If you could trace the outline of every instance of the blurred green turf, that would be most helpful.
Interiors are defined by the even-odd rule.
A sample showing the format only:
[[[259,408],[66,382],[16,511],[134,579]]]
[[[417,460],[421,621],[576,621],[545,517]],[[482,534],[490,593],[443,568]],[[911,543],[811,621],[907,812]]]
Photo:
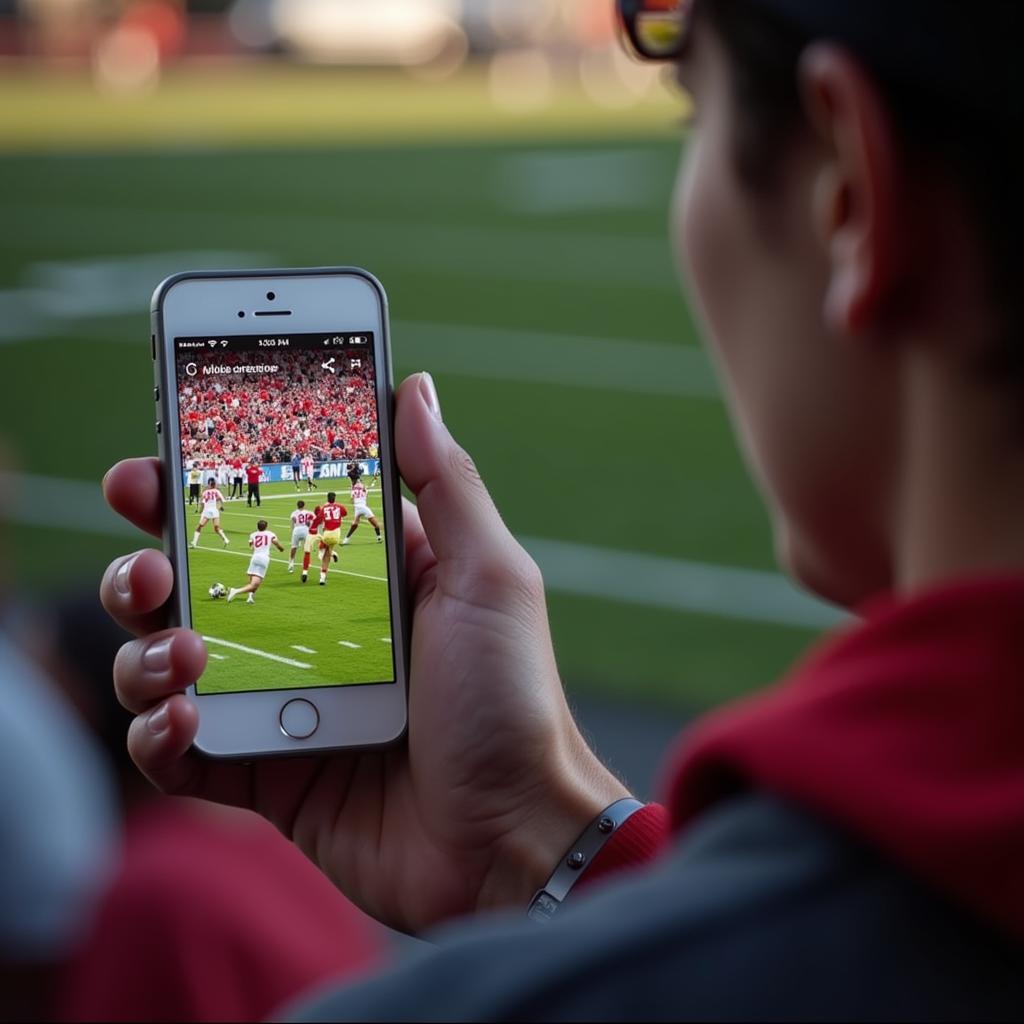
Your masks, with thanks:
[[[671,117],[663,106],[638,116],[589,113],[568,139],[549,122],[532,137],[500,142],[503,126],[472,119],[461,137],[446,121],[441,142],[423,142],[428,123],[384,144],[316,145],[241,148],[239,138],[204,149],[159,148],[152,133],[143,135],[141,151],[74,153],[84,138],[72,125],[57,139],[36,140],[44,150],[0,157],[0,319],[11,314],[11,294],[38,281],[38,264],[177,251],[231,250],[277,265],[362,264],[380,276],[390,295],[392,318],[400,324],[458,325],[691,346],[697,342],[675,279],[664,225],[679,144],[664,127]],[[435,374],[446,420],[471,452],[512,529],[526,535],[752,568],[773,569],[769,522],[740,462],[723,407],[718,398],[644,393],[465,376],[448,370]],[[154,279],[129,304],[138,312],[49,320],[33,340],[0,339],[4,394],[0,409],[0,433],[12,440],[28,472],[95,481],[116,458],[155,450],[146,300]],[[617,604],[614,594],[586,599],[554,594],[549,605],[561,669],[573,687],[686,706],[709,704],[767,682],[791,661],[812,635],[806,631]],[[629,204],[529,211],[508,198],[508,170],[543,155],[590,155],[599,161],[610,152],[625,154],[648,172],[642,189],[628,179]],[[93,576],[129,539],[74,534],[74,508],[60,514],[73,539],[68,548],[38,542],[26,528],[7,536],[20,586],[46,590]],[[398,375],[430,366],[429,350],[408,344],[400,328],[392,339]],[[193,98],[176,109],[205,118],[201,101]],[[76,101],[58,119],[71,125],[85,101]],[[106,141],[128,146],[132,135],[126,129]],[[22,125],[21,146],[37,138]]]

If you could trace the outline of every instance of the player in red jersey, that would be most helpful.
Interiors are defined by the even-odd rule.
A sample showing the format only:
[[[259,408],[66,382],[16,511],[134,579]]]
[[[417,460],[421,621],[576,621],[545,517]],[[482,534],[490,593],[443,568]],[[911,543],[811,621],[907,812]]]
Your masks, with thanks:
[[[320,578],[319,582],[321,586],[326,585],[327,572],[331,557],[337,560],[337,556],[334,549],[341,541],[341,521],[347,514],[346,508],[335,501],[336,496],[334,491],[327,493],[327,503],[323,506],[321,513],[324,529],[321,546],[325,550],[322,557]]]
[[[309,524],[308,531],[304,544],[303,566],[301,576],[301,582],[306,583],[308,576],[308,571],[314,546],[320,547],[318,532],[323,522],[323,518],[321,506],[315,506],[312,520]]]
[[[207,482],[208,486],[202,495],[202,512],[190,546],[194,549],[198,547],[201,531],[207,522],[212,520],[214,532],[222,538],[225,548],[230,543],[220,524],[220,513],[225,499],[222,493],[216,486],[216,478],[211,475]]]

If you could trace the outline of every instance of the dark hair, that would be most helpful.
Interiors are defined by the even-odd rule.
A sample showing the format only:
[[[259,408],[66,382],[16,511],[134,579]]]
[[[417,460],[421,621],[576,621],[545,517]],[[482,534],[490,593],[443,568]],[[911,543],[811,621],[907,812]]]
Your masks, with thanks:
[[[268,523],[266,519],[260,519],[257,523],[258,530],[263,531],[267,529]]]
[[[216,480],[214,477],[210,477],[209,479],[208,477],[208,485],[212,486],[216,484]]]
[[[1019,285],[1016,252],[1020,226],[1024,220],[1020,182],[1024,172],[1019,156],[1013,117],[995,121],[953,109],[907,77],[897,79],[874,66],[870,54],[857,52],[858,57],[875,79],[887,103],[908,157],[924,167],[940,169],[962,195],[979,229],[991,295],[1001,321],[1000,332],[984,361],[984,368],[1024,384],[1024,299]],[[796,138],[805,121],[795,73],[800,55],[812,39],[796,26],[751,0],[697,0],[696,12],[712,26],[727,52],[736,117],[732,154],[740,181],[753,190],[768,191],[777,182],[787,144]],[[957,64],[957,54],[949,53],[950,75]],[[968,17],[985,18],[981,4]]]
[[[335,502],[336,493],[332,491],[327,493],[327,500],[330,502]]]
[[[305,507],[305,501],[301,499],[297,501],[297,507],[301,509]]]

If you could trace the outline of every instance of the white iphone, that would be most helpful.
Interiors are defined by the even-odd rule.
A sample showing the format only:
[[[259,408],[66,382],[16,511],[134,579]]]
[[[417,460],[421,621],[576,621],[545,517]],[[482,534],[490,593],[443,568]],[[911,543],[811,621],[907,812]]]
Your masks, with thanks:
[[[152,312],[159,447],[165,474],[165,548],[175,568],[173,616],[202,635],[209,654],[207,669],[189,690],[200,713],[196,749],[211,757],[244,759],[388,745],[403,737],[407,718],[407,638],[400,494],[392,442],[392,388],[386,294],[374,276],[354,267],[317,269],[182,273],[161,282],[153,297]]]

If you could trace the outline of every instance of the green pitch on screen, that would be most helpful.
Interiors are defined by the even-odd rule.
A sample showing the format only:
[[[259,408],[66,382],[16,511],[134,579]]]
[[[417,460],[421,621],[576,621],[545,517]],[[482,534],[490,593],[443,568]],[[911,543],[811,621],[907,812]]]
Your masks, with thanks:
[[[220,521],[231,542],[226,549],[209,524],[203,529],[199,548],[188,552],[193,627],[207,639],[208,665],[199,683],[199,693],[295,688],[394,680],[384,544],[377,544],[373,528],[363,522],[346,547],[338,547],[339,563],[331,565],[326,586],[318,586],[319,566],[314,556],[306,584],[300,582],[302,548],[297,552],[295,573],[286,571],[291,533],[289,517],[298,496],[315,503],[320,492],[297,495],[292,484],[262,485],[263,506],[249,508],[244,500],[226,501]],[[249,554],[247,540],[258,518],[265,518],[285,549],[284,555],[275,550],[265,579],[250,606],[242,594],[232,602],[209,597],[210,586],[219,581],[229,588],[245,585]],[[186,509],[186,526],[191,533],[199,519],[194,507]],[[380,511],[380,491],[370,491],[370,506]],[[352,520],[346,517],[342,525],[346,532]]]

